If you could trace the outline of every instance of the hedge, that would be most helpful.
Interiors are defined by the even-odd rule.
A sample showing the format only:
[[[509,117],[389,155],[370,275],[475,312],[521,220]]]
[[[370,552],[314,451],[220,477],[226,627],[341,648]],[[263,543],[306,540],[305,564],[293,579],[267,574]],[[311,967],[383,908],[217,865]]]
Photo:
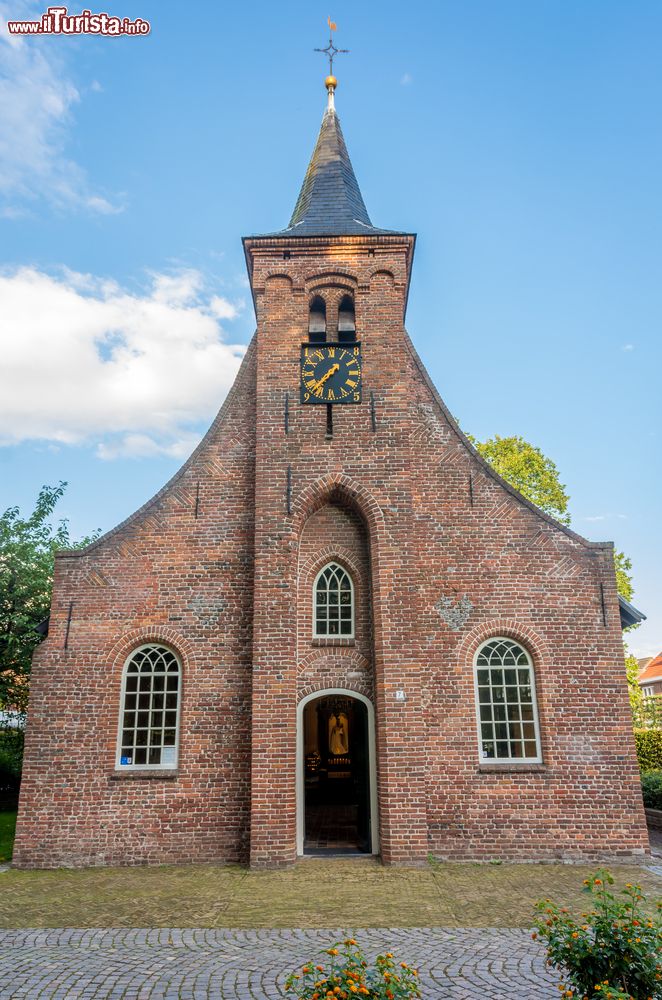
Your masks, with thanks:
[[[647,729],[645,730],[635,730],[634,734],[638,761],[642,771],[655,770],[662,770],[662,730],[656,729]]]
[[[648,808],[662,810],[662,770],[649,771],[642,774],[642,790],[644,805]]]
[[[0,809],[14,808],[17,801],[21,778],[23,743],[23,731],[11,730],[0,730]]]

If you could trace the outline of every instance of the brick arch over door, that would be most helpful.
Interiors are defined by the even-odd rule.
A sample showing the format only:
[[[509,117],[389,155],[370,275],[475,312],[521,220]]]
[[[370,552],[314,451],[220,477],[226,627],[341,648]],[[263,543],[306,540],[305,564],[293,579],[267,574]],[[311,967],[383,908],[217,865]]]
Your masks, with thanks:
[[[334,687],[340,687],[354,690],[372,700],[374,696],[374,686],[371,661],[353,649],[315,649],[298,663],[297,678],[297,696],[298,700],[320,689]]]

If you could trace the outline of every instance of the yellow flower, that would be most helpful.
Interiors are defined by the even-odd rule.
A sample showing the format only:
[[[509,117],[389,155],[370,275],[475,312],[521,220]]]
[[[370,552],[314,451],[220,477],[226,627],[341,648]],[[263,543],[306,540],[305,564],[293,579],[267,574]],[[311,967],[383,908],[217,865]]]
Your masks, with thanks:
[[[331,956],[337,956],[338,954],[338,949],[334,948],[330,948],[332,949],[328,949],[326,953],[330,955]]]

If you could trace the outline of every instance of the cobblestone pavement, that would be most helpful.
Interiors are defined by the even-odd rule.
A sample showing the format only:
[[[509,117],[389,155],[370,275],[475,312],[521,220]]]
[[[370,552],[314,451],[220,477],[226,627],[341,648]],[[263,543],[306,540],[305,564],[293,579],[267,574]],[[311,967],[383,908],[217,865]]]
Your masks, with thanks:
[[[344,931],[286,930],[68,930],[0,931],[0,997],[4,1000],[23,998],[46,1000],[239,1000],[273,1000],[284,995],[283,984],[288,973],[348,933]],[[521,929],[459,929],[412,928],[352,930],[368,955],[391,949],[397,959],[410,962],[419,969],[424,1000],[509,1000],[548,1000],[557,995],[556,979],[545,967],[543,950],[532,940],[528,931]]]

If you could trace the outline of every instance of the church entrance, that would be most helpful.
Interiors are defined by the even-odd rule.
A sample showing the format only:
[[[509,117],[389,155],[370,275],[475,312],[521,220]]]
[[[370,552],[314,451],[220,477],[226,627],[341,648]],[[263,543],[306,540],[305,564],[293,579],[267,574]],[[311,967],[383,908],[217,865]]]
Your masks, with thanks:
[[[376,851],[371,809],[374,778],[370,757],[373,728],[366,700],[357,698],[348,692],[326,692],[305,702],[300,719],[300,800],[300,854],[315,855],[372,853]]]

